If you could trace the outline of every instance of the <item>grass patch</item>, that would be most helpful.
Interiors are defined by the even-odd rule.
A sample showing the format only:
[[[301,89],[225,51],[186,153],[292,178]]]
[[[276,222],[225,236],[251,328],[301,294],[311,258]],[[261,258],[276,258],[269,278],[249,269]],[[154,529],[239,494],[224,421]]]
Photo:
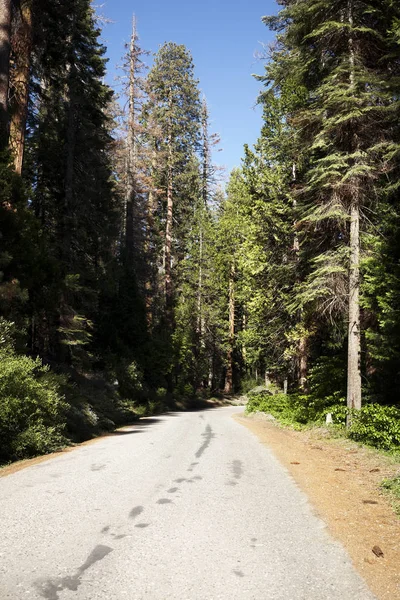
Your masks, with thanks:
[[[399,518],[400,516],[400,476],[397,476],[393,478],[384,479],[381,484],[381,489],[388,495],[395,512]]]

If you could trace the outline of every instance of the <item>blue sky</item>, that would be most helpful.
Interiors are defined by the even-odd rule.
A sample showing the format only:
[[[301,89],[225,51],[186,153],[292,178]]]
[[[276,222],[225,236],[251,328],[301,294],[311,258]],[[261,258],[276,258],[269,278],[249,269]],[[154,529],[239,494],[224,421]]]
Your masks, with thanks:
[[[271,41],[274,37],[261,22],[262,15],[277,13],[278,7],[273,0],[251,0],[247,3],[242,0],[200,0],[196,2],[181,0],[140,0],[134,3],[123,0],[107,0],[100,11],[115,22],[104,27],[103,38],[108,48],[109,66],[109,80],[111,84],[124,51],[124,43],[129,40],[132,16],[135,12],[141,47],[154,53],[165,41],[172,41],[186,46],[191,52],[194,60],[196,77],[200,80],[201,91],[206,95],[209,106],[212,130],[220,134],[222,151],[215,156],[215,161],[226,166],[228,173],[235,166],[239,166],[244,143],[253,144],[259,135],[261,126],[261,108],[254,108],[260,84],[252,77],[252,73],[262,74],[263,62],[255,58],[255,53],[262,52],[262,45]]]

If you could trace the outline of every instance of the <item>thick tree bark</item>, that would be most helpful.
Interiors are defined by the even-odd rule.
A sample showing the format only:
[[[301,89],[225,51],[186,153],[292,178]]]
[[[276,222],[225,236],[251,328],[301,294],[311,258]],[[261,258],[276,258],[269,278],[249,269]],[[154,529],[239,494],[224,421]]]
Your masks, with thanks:
[[[229,343],[227,357],[227,368],[225,378],[224,394],[233,394],[233,358],[235,334],[235,266],[232,262],[229,283]]]
[[[360,328],[360,316],[359,293],[360,282],[359,267],[360,244],[359,229],[359,208],[358,203],[354,202],[351,207],[350,242],[349,294],[349,311],[348,340],[348,371],[347,394],[347,405],[349,409],[361,409],[361,380],[360,357],[361,351]]]
[[[0,0],[0,149],[6,148],[8,142],[9,128],[8,98],[9,90],[10,57],[11,43],[11,0]]]
[[[32,7],[30,2],[25,2],[21,8],[20,24],[13,40],[14,67],[12,75],[13,102],[12,113],[10,128],[10,144],[13,152],[15,171],[21,175],[22,169],[24,152],[29,93],[30,71],[32,44]]]

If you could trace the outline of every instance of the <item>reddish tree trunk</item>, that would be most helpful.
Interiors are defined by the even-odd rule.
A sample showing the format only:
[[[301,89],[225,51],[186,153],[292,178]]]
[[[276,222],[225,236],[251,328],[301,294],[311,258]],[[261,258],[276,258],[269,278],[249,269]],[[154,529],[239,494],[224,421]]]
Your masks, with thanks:
[[[11,0],[0,0],[0,148],[4,148],[8,142],[8,127],[9,123],[8,108],[9,80],[10,64],[11,34]]]
[[[13,45],[14,65],[11,84],[13,91],[13,107],[10,128],[10,142],[14,157],[14,161],[15,171],[21,175],[22,169],[24,152],[29,93],[30,71],[32,44],[32,9],[30,3],[24,3],[21,9],[20,24],[13,40]]]

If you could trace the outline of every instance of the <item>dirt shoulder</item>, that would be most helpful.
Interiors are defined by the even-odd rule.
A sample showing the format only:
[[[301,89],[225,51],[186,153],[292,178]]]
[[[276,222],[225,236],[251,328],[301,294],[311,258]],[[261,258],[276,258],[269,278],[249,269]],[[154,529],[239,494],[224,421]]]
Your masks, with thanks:
[[[359,446],[347,440],[324,439],[322,432],[312,431],[300,432],[282,428],[268,421],[247,417],[242,414],[234,416],[236,420],[245,426],[270,448],[308,497],[317,514],[327,525],[332,535],[345,546],[355,566],[379,600],[400,600],[400,520],[395,514],[386,496],[378,489],[383,478],[398,476],[400,464],[394,465],[390,459],[376,452]],[[377,557],[371,549],[377,546],[382,550],[383,556]]]

